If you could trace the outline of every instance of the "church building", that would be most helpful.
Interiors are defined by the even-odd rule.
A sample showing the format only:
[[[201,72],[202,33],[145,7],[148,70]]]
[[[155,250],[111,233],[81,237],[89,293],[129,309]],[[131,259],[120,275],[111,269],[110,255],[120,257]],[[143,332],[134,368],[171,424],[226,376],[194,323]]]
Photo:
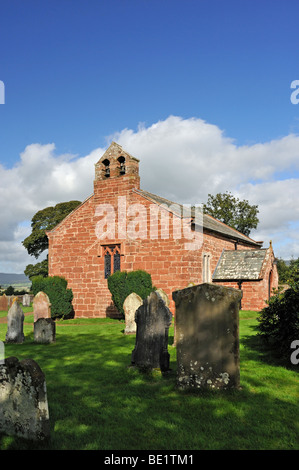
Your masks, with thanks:
[[[172,292],[187,287],[190,283],[197,284],[210,282],[241,289],[243,294],[240,308],[247,310],[259,310],[264,307],[274,288],[278,288],[278,276],[272,244],[267,248],[262,247],[262,242],[255,241],[212,217],[202,213],[198,207],[186,207],[141,189],[139,173],[139,160],[132,156],[117,143],[113,142],[95,165],[95,174],[93,194],[89,197],[52,230],[47,232],[49,243],[49,276],[59,275],[66,278],[74,296],[73,304],[76,317],[115,317],[119,315],[112,301],[110,292],[107,285],[108,276],[118,270],[129,271],[143,269],[151,274],[153,285],[166,293],[170,302],[169,309],[175,314]]]

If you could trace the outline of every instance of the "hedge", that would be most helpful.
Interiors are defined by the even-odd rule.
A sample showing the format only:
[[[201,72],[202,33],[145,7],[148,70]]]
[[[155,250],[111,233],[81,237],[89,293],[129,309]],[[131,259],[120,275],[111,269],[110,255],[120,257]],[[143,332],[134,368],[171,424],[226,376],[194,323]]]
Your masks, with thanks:
[[[39,291],[45,292],[48,296],[51,303],[51,318],[69,318],[73,316],[73,308],[72,304],[73,294],[71,289],[67,288],[67,282],[65,278],[58,276],[45,277],[41,276],[37,276],[32,279],[32,291],[35,296]]]
[[[141,270],[138,270],[129,272],[123,271],[118,271],[108,277],[108,287],[111,293],[113,301],[120,314],[124,315],[123,304],[127,296],[134,292],[140,296],[144,300],[154,289],[152,282],[151,275],[145,271]]]

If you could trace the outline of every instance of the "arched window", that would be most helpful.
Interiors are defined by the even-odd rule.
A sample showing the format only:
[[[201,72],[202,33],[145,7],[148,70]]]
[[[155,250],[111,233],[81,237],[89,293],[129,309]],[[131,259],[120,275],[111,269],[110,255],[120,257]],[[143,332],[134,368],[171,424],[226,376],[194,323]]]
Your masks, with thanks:
[[[104,176],[106,177],[110,177],[110,161],[107,159],[106,158],[103,162],[104,167],[103,171],[104,169]]]
[[[125,157],[121,156],[118,158],[119,166],[119,174],[121,175],[125,174],[126,171],[125,166]]]
[[[120,258],[121,254],[120,249],[120,245],[108,245],[103,247],[104,250],[103,255],[104,253],[104,276],[106,280],[111,274],[112,274],[117,271],[120,271]]]

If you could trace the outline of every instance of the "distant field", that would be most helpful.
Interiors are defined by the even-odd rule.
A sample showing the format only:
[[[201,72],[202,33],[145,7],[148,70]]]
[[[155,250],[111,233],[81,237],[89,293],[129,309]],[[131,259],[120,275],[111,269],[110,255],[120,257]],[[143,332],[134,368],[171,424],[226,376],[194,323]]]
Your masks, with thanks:
[[[27,290],[29,291],[31,287],[31,282],[26,283],[22,282],[23,283],[17,283],[5,284],[1,284],[1,288],[0,292],[5,290],[6,289],[10,286],[12,286],[15,290],[19,291],[23,290]]]

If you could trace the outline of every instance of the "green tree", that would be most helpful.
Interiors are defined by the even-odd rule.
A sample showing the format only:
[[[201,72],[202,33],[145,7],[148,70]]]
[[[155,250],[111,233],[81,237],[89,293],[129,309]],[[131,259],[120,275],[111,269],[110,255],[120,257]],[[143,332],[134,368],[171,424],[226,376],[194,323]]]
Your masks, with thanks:
[[[250,205],[248,200],[240,200],[228,191],[224,193],[218,193],[214,196],[209,193],[207,203],[203,205],[203,212],[210,215],[247,236],[249,235],[251,230],[257,228],[259,220],[257,216],[259,211],[257,205]]]
[[[15,291],[14,287],[13,286],[9,286],[5,291],[5,294],[9,296],[14,295]]]
[[[293,259],[290,261],[289,272],[289,276],[287,280],[287,282],[290,286],[294,287],[296,285],[299,290],[299,258],[297,259]]]
[[[74,200],[72,201],[60,203],[53,207],[51,206],[37,212],[33,217],[31,221],[31,226],[32,230],[30,235],[22,241],[23,246],[25,247],[29,254],[37,258],[46,250],[48,249],[48,238],[45,232],[51,230],[58,224],[82,202]],[[37,275],[47,276],[48,271],[47,260],[44,261],[35,265],[30,264],[26,267],[24,272],[29,278]]]
[[[31,264],[27,265],[24,271],[24,273],[31,281],[34,276],[39,276],[47,277],[48,275],[48,258],[46,258],[46,259],[42,261],[35,264]]]
[[[283,259],[277,259],[277,269],[280,283],[287,283],[289,279],[290,275],[290,268]]]

